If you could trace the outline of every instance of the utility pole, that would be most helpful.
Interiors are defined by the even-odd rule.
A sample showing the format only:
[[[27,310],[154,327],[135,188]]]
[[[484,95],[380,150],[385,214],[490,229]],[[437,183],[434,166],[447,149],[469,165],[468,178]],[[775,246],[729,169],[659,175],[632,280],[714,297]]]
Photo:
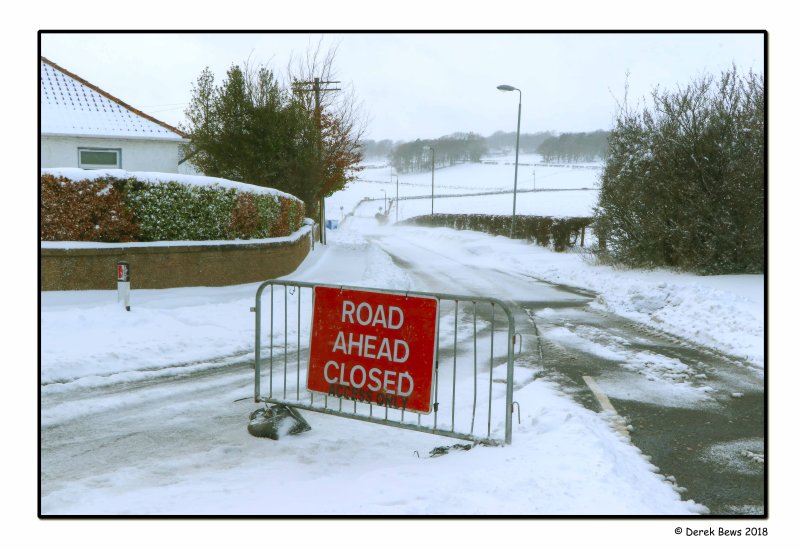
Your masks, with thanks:
[[[339,81],[322,81],[316,76],[313,81],[301,82],[295,82],[294,87],[295,92],[314,92],[314,112],[315,122],[317,129],[317,147],[319,175],[321,182],[323,177],[322,156],[322,136],[321,113],[320,96],[321,92],[336,91],[342,90],[339,88],[331,88],[326,86],[342,83]],[[320,228],[320,244],[326,244],[325,209],[325,196],[321,193],[319,206]],[[320,184],[320,192],[323,188]],[[322,88],[323,85],[327,87]]]
[[[399,175],[398,175],[393,172],[393,168],[394,167],[390,166],[390,179],[389,184],[391,184],[391,180],[396,177],[397,177],[397,184],[396,201],[396,205],[397,203],[398,205],[397,200],[399,200]],[[396,215],[396,222],[397,220],[397,213]],[[386,212],[386,213],[388,217],[388,212]]]
[[[431,161],[432,165],[431,176],[431,216],[435,215],[434,214],[434,184],[435,162],[435,151],[433,147],[431,147]]]

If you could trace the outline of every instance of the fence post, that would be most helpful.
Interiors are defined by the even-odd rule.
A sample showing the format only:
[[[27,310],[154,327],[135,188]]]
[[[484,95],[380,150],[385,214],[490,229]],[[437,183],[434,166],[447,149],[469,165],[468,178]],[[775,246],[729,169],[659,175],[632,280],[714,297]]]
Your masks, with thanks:
[[[513,391],[514,383],[513,379],[514,369],[514,343],[515,325],[514,318],[512,313],[505,304],[501,304],[507,314],[509,323],[507,374],[506,408],[505,429],[505,444],[511,444],[512,440],[512,424],[513,402]]]

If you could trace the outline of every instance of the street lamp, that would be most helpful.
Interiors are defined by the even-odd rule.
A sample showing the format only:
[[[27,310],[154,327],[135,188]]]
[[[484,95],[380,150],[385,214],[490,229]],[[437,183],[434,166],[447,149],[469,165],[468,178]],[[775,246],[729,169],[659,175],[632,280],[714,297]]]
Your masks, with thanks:
[[[384,194],[384,214],[388,216],[387,207],[387,198],[386,191],[383,189],[379,190],[382,191]]]
[[[521,118],[521,99],[522,93],[519,89],[509,85],[499,85],[496,89],[503,91],[519,91],[518,123],[517,126],[516,149],[514,183],[513,204],[511,230],[511,234],[510,236],[513,240],[515,231],[516,204],[517,184],[518,161],[519,151],[520,124]]]
[[[397,175],[396,178],[396,201],[395,203],[396,223],[398,222],[399,212],[399,175]]]
[[[426,146],[425,148],[431,150],[431,161],[432,165],[431,172],[431,215],[435,214],[434,213],[434,182],[435,160],[435,149],[431,146]]]

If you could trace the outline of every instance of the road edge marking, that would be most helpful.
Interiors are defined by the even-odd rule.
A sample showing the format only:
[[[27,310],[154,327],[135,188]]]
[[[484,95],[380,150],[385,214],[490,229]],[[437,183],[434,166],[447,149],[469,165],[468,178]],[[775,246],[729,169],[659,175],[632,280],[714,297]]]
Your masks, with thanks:
[[[630,438],[630,433],[622,418],[615,409],[606,395],[602,391],[592,377],[584,375],[582,378],[593,394],[603,410],[612,414],[614,418],[613,421],[613,427],[625,437]]]

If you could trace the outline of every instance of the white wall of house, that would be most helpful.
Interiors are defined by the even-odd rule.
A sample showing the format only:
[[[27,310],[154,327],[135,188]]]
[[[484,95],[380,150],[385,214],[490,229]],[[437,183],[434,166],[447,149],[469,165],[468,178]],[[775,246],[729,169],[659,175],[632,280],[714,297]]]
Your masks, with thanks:
[[[40,135],[41,159],[41,168],[79,167],[79,148],[115,149],[121,151],[121,169],[129,171],[144,171],[174,173],[179,173],[179,161],[182,157],[180,149],[180,142],[175,140],[167,141],[88,137],[54,136]]]
[[[178,173],[186,175],[204,175],[196,166],[189,161],[185,161],[178,166]]]

